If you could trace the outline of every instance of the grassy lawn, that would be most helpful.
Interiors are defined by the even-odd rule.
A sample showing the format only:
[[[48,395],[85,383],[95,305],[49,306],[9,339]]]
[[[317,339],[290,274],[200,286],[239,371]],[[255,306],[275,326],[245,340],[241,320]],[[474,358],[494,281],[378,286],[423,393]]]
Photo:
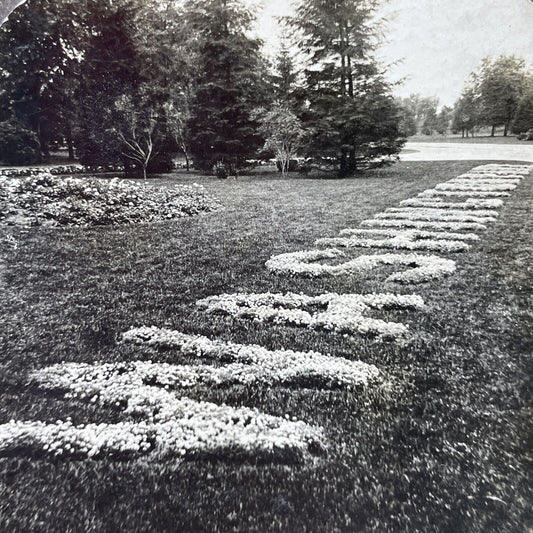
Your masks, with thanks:
[[[19,455],[0,458],[0,530],[28,532],[303,531],[518,532],[533,526],[530,441],[532,318],[533,178],[526,178],[506,201],[497,219],[467,253],[448,255],[458,261],[455,275],[418,286],[383,284],[383,269],[358,276],[310,279],[271,275],[263,265],[270,255],[311,248],[317,238],[330,236],[406,199],[472,168],[477,162],[410,162],[354,179],[284,179],[268,174],[223,181],[181,174],[158,179],[156,184],[201,183],[224,204],[220,211],[163,223],[87,229],[1,228],[0,424],[11,419],[53,421],[70,416],[75,424],[121,421],[119,409],[98,407],[26,386],[28,372],[61,361],[87,362],[144,359],[172,362],[172,354],[116,343],[120,334],[133,326],[153,325],[276,349],[312,350],[376,364],[387,377],[384,384],[356,392],[297,387],[226,386],[194,389],[187,396],[229,405],[255,407],[275,416],[289,415],[324,428],[329,440],[328,452],[311,461],[295,464],[214,459],[195,460],[163,460],[150,455],[121,461],[91,460],[57,460]],[[421,294],[428,310],[379,314],[409,323],[412,338],[403,344],[381,343],[363,337],[347,338],[329,333],[208,315],[195,307],[196,300],[216,293],[241,291],[258,292],[392,292]]]
[[[475,137],[463,138],[459,135],[447,135],[445,136],[436,134],[432,135],[418,135],[407,138],[409,142],[449,143],[478,144],[478,143],[487,144],[509,144],[528,145],[532,142],[518,140],[517,136],[509,134],[506,138],[502,134],[498,134],[491,138],[490,134],[481,133]]]

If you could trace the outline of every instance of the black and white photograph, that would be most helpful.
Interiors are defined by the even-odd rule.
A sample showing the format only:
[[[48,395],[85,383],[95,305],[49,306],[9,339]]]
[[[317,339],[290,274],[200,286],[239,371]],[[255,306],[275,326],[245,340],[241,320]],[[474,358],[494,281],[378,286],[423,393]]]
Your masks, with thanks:
[[[0,0],[0,533],[533,533],[533,0]]]

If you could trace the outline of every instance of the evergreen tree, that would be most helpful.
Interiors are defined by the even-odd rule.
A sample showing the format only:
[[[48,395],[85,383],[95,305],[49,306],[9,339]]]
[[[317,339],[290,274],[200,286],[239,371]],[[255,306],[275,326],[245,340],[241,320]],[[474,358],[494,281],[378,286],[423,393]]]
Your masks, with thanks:
[[[232,172],[236,172],[245,165],[246,159],[252,157],[261,144],[257,123],[252,117],[253,111],[257,106],[266,102],[268,95],[265,85],[266,71],[260,52],[260,41],[250,38],[247,34],[253,20],[253,14],[238,0],[194,0],[186,3],[185,10],[188,24],[198,37],[198,57],[195,94],[190,110],[191,116],[188,125],[190,139],[189,144],[196,169],[211,170],[216,163],[223,164]]]
[[[298,75],[295,68],[293,59],[286,43],[287,42],[283,42],[275,62],[275,71],[273,80],[277,98],[278,101],[288,105],[294,104],[294,92]]]
[[[381,74],[372,54],[377,43],[376,38],[380,30],[379,24],[374,22],[378,2],[373,0],[362,2],[355,0],[339,0],[328,2],[321,0],[308,0],[299,4],[295,15],[290,22],[300,33],[298,44],[308,58],[308,68],[305,73],[308,110],[302,118],[313,132],[311,146],[312,152],[329,161],[333,160],[340,176],[354,174],[359,163],[367,164],[374,158],[399,152],[402,143],[399,139],[399,128],[400,112],[391,95],[390,87]]]
[[[131,0],[89,0],[83,23],[88,37],[84,52],[84,59],[81,66],[80,85],[75,97],[78,102],[78,127],[76,137],[76,147],[81,161],[85,164],[103,164],[123,161],[120,139],[116,135],[113,112],[117,101],[125,95],[131,96],[136,94],[145,80],[140,72],[140,60],[136,52],[133,38],[135,17],[138,6]]]

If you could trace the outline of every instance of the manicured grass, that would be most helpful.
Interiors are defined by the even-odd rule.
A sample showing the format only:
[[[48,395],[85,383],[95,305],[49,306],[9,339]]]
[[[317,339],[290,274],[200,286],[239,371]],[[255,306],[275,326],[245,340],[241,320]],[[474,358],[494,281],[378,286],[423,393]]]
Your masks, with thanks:
[[[156,180],[158,184],[201,182],[225,206],[219,211],[176,221],[125,227],[83,228],[2,228],[0,332],[0,424],[12,419],[52,421],[70,416],[74,423],[121,421],[120,411],[70,400],[26,385],[27,372],[62,361],[113,361],[143,359],[172,362],[172,352],[158,352],[116,343],[120,334],[133,326],[157,325],[242,343],[256,343],[271,349],[313,350],[376,364],[386,376],[385,384],[360,391],[322,391],[315,388],[239,386],[193,389],[191,398],[258,408],[272,415],[289,415],[323,427],[330,440],[327,454],[302,464],[256,463],[217,459],[185,461],[148,456],[121,461],[63,461],[17,455],[0,459],[0,531],[151,531],[311,531],[525,532],[531,524],[530,443],[532,317],[531,294],[533,177],[525,178],[500,210],[500,216],[466,254],[449,254],[459,265],[453,276],[418,286],[384,285],[383,270],[345,278],[300,279],[269,274],[263,263],[274,254],[311,248],[317,238],[333,236],[378,212],[475,166],[477,162],[439,162],[435,163],[404,163],[354,179],[281,179],[267,174],[224,181],[182,174]],[[209,315],[195,307],[195,301],[210,295],[241,290],[253,292],[393,292],[421,294],[428,306],[427,311],[391,312],[388,316],[411,325],[412,340],[400,345],[283,326],[273,326]]]

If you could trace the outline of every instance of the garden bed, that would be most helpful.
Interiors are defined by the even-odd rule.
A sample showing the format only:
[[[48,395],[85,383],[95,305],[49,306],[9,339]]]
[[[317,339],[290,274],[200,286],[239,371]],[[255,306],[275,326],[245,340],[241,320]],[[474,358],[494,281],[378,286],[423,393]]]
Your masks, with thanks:
[[[41,226],[95,226],[152,222],[190,216],[215,209],[218,205],[206,192],[204,188],[198,185],[176,185],[170,188],[158,188],[130,180],[115,178],[111,179],[59,177],[45,171],[31,176],[20,178],[0,177],[0,222],[12,225]]]

